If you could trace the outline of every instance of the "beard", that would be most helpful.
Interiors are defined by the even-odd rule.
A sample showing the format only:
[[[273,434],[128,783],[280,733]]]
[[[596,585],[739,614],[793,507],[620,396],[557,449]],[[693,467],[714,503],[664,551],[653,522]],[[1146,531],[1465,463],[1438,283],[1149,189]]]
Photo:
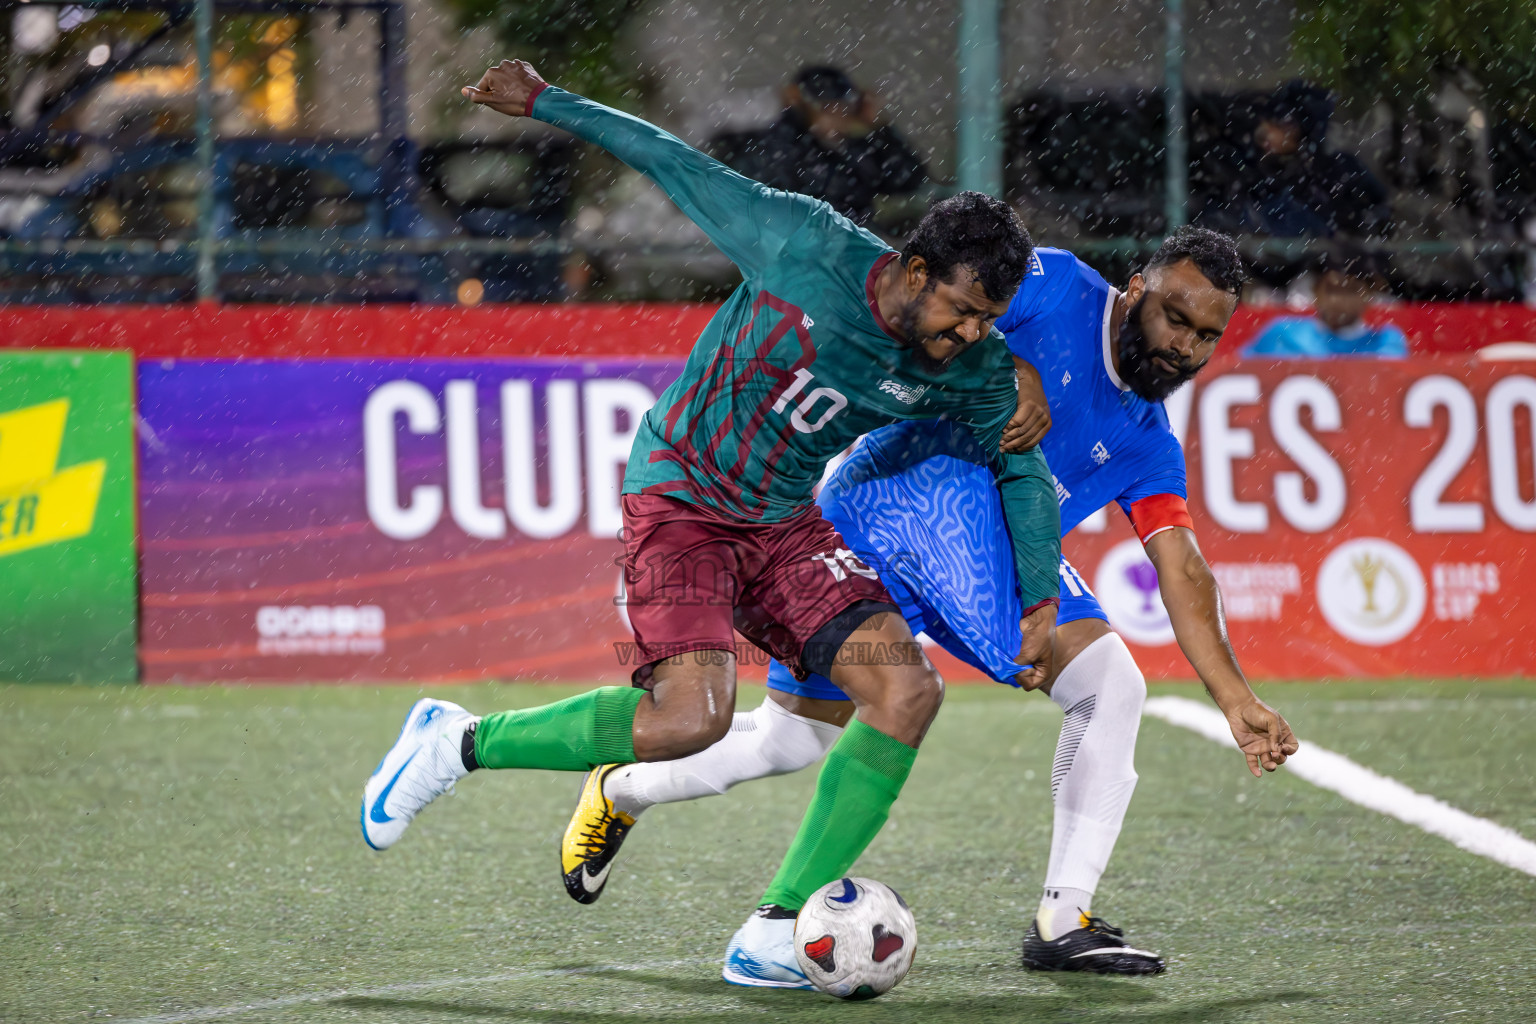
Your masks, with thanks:
[[[1162,402],[1193,378],[1205,364],[1186,362],[1173,350],[1155,350],[1151,348],[1142,326],[1145,299],[1144,295],[1128,310],[1120,328],[1117,345],[1120,377],[1133,392],[1148,402]],[[1172,376],[1165,375],[1153,362],[1153,358],[1160,358],[1176,371]]]
[[[939,359],[930,354],[924,346],[923,342],[934,336],[924,336],[920,325],[924,302],[923,295],[921,293],[898,311],[893,326],[896,334],[900,336],[903,347],[922,371],[930,375],[942,374],[964,349],[964,341],[950,331],[938,336],[952,341],[960,346],[949,359]],[[932,290],[925,286],[924,292]]]

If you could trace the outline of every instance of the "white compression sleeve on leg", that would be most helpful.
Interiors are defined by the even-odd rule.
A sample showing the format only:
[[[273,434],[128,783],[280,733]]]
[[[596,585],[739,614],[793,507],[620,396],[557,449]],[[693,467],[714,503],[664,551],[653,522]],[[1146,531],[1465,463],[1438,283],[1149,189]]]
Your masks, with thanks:
[[[1075,657],[1054,683],[1050,697],[1066,711],[1052,770],[1054,824],[1050,858],[1045,881],[1047,893],[1057,888],[1093,893],[1108,863],[1137,780],[1134,764],[1134,749],[1146,694],[1145,679],[1120,636],[1112,633],[1095,641]]]
[[[634,816],[654,805],[722,794],[737,783],[797,771],[821,759],[841,735],[842,727],[795,715],[769,697],[752,712],[737,712],[727,736],[702,752],[673,761],[637,763],[616,771],[605,781],[604,792],[614,802],[616,810]]]

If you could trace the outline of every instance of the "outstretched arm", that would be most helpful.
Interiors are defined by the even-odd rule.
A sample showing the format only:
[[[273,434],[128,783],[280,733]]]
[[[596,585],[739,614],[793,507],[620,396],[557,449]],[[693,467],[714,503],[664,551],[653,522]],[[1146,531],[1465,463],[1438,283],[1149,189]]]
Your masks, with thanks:
[[[1153,534],[1144,544],[1157,573],[1160,591],[1181,649],[1226,718],[1254,776],[1277,769],[1299,746],[1286,720],[1254,694],[1239,667],[1228,637],[1217,581],[1199,550],[1193,531],[1177,525]]]
[[[648,122],[549,85],[528,62],[505,60],[487,70],[477,84],[460,90],[467,99],[509,116],[530,116],[560,127],[604,149],[657,183],[730,259],[748,274],[776,258],[787,240],[817,207],[815,201],[801,195],[774,190],[747,178]]]

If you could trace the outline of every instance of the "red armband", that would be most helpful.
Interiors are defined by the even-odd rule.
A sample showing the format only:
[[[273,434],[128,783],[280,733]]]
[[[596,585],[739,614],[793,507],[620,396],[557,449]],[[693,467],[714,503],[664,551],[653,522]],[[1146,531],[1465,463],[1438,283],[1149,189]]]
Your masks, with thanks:
[[[1193,523],[1188,511],[1185,499],[1173,494],[1152,495],[1133,503],[1126,513],[1143,545],[1155,534],[1174,527],[1181,527],[1193,530]]]
[[[525,106],[524,116],[532,117],[535,102],[540,95],[549,87],[549,83],[545,82],[539,85],[532,93],[528,99]]]
[[[1048,605],[1059,607],[1060,601],[1059,596],[1045,599],[1023,610],[1021,614],[1021,619],[1026,618],[1034,612]]]

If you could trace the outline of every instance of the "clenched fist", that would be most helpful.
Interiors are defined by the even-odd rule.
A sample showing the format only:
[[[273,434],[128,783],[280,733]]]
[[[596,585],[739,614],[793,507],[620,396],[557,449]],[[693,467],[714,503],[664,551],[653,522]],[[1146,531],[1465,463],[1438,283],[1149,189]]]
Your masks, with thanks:
[[[477,104],[486,106],[508,116],[527,116],[530,102],[547,83],[528,62],[520,60],[503,60],[497,65],[490,67],[475,86],[466,86],[461,89],[462,94]]]

